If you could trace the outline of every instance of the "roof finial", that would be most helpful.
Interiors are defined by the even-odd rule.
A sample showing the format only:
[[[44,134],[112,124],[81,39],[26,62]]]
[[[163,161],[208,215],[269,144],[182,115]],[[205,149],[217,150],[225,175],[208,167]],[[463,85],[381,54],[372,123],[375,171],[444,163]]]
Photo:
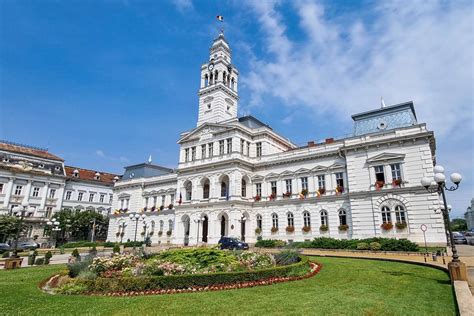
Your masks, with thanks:
[[[382,109],[386,107],[384,106],[386,106],[382,96],[381,97],[381,107]]]
[[[152,162],[152,156],[151,153],[148,159],[148,163],[151,164]]]

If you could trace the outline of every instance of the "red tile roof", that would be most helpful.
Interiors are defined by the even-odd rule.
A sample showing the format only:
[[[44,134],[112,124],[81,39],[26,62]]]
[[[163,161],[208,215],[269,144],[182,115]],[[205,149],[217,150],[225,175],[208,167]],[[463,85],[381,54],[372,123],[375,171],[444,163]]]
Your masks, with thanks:
[[[84,180],[86,181],[97,182],[105,184],[113,184],[114,182],[114,178],[119,175],[109,173],[101,172],[101,171],[85,169],[71,166],[65,166],[65,168],[66,176],[70,179]],[[95,175],[98,171],[100,174],[100,180],[97,180]],[[79,172],[77,177],[74,176],[74,170],[76,170],[76,168]]]
[[[8,151],[9,152],[21,154],[34,156],[42,158],[54,160],[59,161],[64,161],[63,159],[51,153],[46,149],[37,148],[23,145],[6,142],[0,141],[0,150]]]

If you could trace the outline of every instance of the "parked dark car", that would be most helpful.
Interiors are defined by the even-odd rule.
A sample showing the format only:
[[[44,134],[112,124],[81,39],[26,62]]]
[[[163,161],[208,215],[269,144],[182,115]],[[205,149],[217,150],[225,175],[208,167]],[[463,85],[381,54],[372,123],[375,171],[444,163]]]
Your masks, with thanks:
[[[19,242],[17,248],[17,249],[22,250],[34,250],[38,248],[39,248],[39,244],[35,242],[31,241],[27,241],[25,242]]]
[[[221,237],[220,241],[219,239],[219,244],[221,249],[241,250],[248,250],[250,246],[246,243],[236,238],[228,237]]]
[[[455,245],[456,244],[467,244],[467,240],[463,233],[457,232],[453,232],[453,237]]]
[[[7,252],[5,251],[10,251],[10,249],[11,249],[9,245],[5,243],[0,243],[0,253]]]

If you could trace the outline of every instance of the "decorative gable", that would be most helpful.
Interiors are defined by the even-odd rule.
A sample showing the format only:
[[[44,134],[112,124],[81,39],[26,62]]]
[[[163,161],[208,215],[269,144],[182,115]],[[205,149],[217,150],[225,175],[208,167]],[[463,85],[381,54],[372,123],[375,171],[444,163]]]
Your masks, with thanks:
[[[230,127],[225,125],[217,124],[206,123],[191,131],[182,137],[177,143],[181,144],[188,141],[195,140],[200,140],[198,141],[210,139],[214,136],[213,135],[215,134],[227,131],[232,129],[234,127]]]
[[[390,153],[382,153],[375,156],[368,159],[367,158],[367,163],[370,164],[385,162],[393,161],[397,161],[404,160],[405,156],[404,154]]]

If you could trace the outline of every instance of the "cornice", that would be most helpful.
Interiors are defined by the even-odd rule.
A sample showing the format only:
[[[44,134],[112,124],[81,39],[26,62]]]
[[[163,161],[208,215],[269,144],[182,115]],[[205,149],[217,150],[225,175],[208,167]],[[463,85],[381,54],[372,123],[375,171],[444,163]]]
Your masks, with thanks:
[[[199,90],[198,95],[200,97],[208,95],[216,91],[220,90],[227,94],[229,96],[235,98],[238,102],[239,98],[238,94],[229,88],[225,86],[221,81],[217,83],[201,89]]]

